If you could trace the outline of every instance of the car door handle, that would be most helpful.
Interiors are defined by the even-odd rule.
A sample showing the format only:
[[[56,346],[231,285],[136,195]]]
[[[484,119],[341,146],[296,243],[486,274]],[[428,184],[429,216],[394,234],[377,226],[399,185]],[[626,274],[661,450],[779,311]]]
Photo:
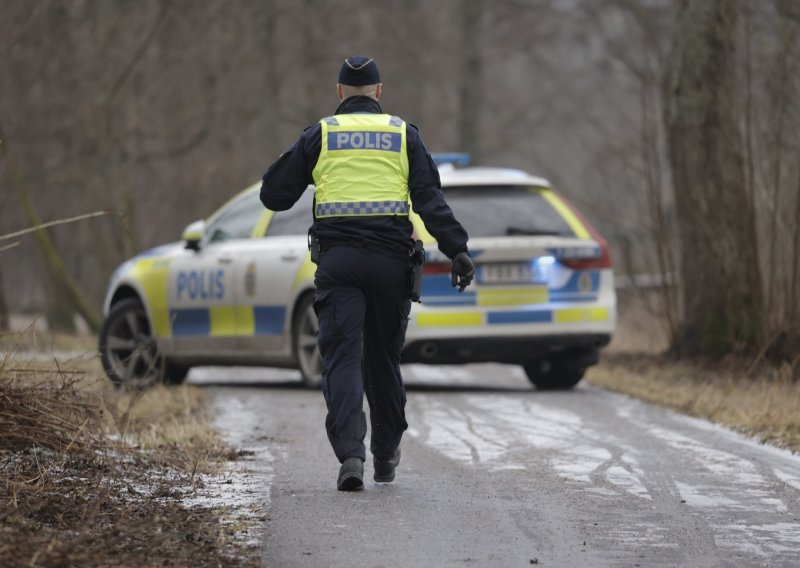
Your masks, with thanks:
[[[221,264],[229,264],[233,262],[233,257],[229,256],[225,256],[223,257],[219,257],[218,262]]]
[[[285,253],[280,256],[281,260],[286,261],[292,261],[296,260],[300,257],[295,253],[289,252],[291,253]]]

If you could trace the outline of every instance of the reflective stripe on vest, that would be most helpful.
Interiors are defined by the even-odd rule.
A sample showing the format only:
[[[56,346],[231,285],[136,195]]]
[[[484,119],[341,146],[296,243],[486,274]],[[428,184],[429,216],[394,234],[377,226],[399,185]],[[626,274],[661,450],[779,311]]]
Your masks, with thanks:
[[[400,201],[385,201],[383,202],[339,202],[317,203],[315,212],[317,217],[343,216],[364,215],[407,215],[409,210],[408,203]]]
[[[408,215],[408,160],[406,148],[406,125],[401,119],[389,115],[364,113],[338,115],[320,120],[322,138],[320,155],[312,173],[315,185],[315,217],[395,215]]]

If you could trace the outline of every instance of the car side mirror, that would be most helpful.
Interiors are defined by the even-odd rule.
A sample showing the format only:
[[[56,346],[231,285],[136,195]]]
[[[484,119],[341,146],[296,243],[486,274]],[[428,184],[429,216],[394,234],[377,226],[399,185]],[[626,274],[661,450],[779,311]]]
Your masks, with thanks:
[[[206,228],[206,224],[204,220],[198,220],[188,225],[183,231],[182,238],[185,244],[185,248],[194,251],[199,251],[201,242],[205,233]]]

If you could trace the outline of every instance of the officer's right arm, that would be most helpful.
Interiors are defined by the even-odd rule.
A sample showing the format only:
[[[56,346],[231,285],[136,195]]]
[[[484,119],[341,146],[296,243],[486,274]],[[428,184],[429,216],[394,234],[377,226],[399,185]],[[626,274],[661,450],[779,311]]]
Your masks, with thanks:
[[[319,155],[319,146],[320,130],[318,125],[306,130],[296,143],[283,153],[269,168],[262,178],[262,184],[260,192],[260,198],[264,206],[274,211],[283,211],[291,208],[308,186],[313,183],[312,172]],[[314,136],[316,130],[316,142]]]

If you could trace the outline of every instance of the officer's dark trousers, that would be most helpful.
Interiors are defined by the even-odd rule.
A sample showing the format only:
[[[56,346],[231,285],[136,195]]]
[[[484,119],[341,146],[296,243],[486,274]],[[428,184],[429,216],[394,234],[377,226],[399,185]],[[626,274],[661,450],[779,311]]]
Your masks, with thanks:
[[[347,246],[337,246],[322,252],[315,278],[316,296],[314,305],[319,319],[318,345],[323,359],[322,389],[327,405],[326,430],[333,449],[340,462],[350,457],[365,459],[366,418],[363,411],[363,398],[366,393],[370,411],[371,439],[370,449],[373,455],[382,458],[391,457],[407,427],[404,411],[406,397],[399,366],[410,308],[406,290],[407,262],[403,259],[386,256]]]

